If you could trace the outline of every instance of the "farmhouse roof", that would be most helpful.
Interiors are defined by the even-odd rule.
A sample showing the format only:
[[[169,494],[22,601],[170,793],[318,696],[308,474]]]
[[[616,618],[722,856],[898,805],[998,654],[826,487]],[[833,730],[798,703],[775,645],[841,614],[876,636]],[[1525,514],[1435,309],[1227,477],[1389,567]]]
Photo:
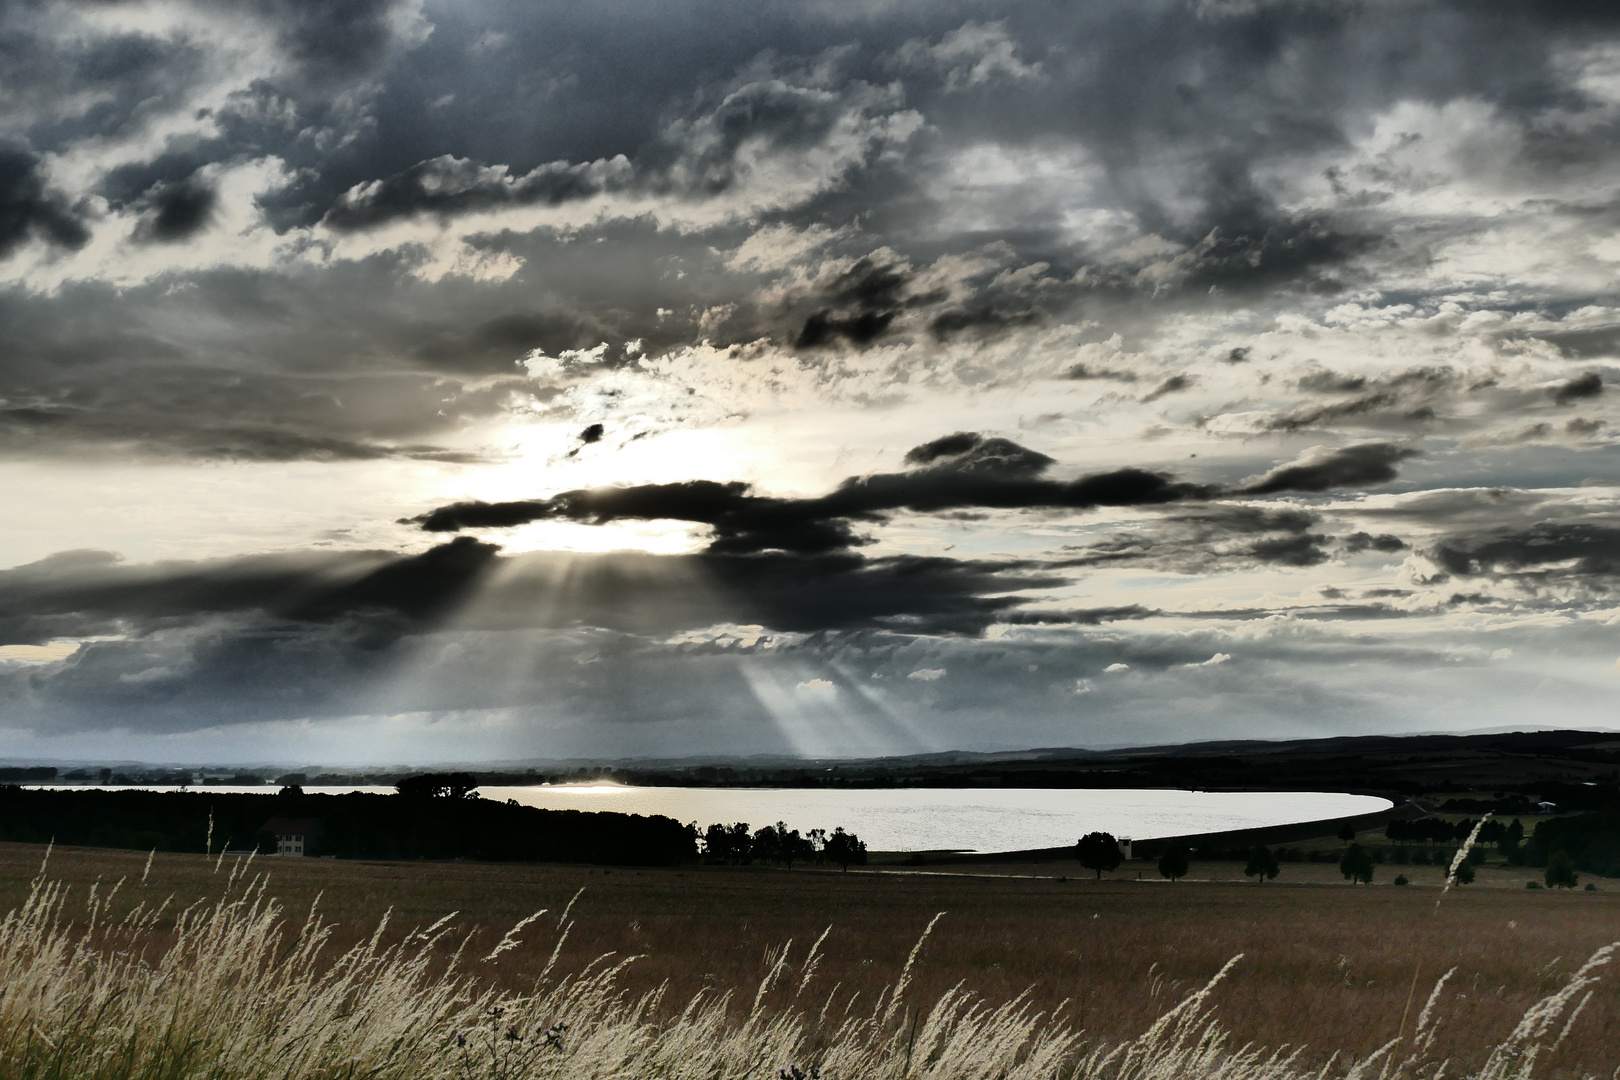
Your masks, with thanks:
[[[315,835],[321,832],[321,821],[315,818],[272,817],[257,831],[277,835]]]

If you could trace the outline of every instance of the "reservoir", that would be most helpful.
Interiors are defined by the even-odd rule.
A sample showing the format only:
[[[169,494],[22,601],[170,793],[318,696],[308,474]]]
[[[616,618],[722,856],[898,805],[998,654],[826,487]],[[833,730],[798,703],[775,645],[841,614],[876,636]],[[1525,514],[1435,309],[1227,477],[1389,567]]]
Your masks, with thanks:
[[[755,828],[781,821],[794,830],[841,827],[858,835],[872,851],[951,850],[986,852],[1011,851],[1073,845],[1086,832],[1103,831],[1121,838],[1143,839],[1248,828],[1372,813],[1394,805],[1384,798],[1329,792],[1209,792],[1157,789],[764,789],[641,787],[595,784],[480,788],[485,798],[512,798],[526,805],[555,809],[604,810],[641,814],[659,814],[697,824],[746,822]]]

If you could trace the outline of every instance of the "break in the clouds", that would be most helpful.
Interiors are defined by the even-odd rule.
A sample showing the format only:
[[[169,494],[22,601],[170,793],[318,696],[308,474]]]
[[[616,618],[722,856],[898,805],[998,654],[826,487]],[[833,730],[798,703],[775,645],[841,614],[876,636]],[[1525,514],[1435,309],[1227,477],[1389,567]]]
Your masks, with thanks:
[[[0,14],[0,465],[9,497],[0,578],[0,756],[412,761],[729,752],[859,753],[1534,724],[1610,725],[1620,643],[1620,17],[1603,4],[1425,2],[882,3],[450,4],[385,0],[210,5],[160,1],[122,5],[10,4]]]

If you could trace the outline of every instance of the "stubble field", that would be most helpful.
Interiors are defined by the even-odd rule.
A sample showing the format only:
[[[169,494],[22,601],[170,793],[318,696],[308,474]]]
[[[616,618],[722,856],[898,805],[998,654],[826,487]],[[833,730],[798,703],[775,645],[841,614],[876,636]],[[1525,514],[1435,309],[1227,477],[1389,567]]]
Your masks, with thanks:
[[[1526,871],[1482,873],[1480,883],[1439,898],[1437,887],[1349,886],[1315,865],[1274,883],[1137,880],[1133,864],[1099,883],[1070,863],[976,869],[972,872],[850,872],[751,868],[609,869],[570,866],[360,862],[269,858],[252,866],[296,921],[315,903],[338,927],[335,946],[369,936],[386,910],[395,937],[457,911],[454,924],[474,936],[466,955],[481,956],[513,925],[543,907],[557,916],[581,888],[560,966],[574,969],[605,952],[639,956],[624,978],[633,990],[668,982],[667,1008],[677,1008],[700,989],[735,990],[741,1011],[767,969],[766,952],[793,939],[799,952],[830,926],[816,980],[822,995],[869,1001],[896,976],[930,918],[945,913],[920,954],[912,991],[926,1002],[958,984],[995,1004],[1027,992],[1037,1005],[1106,1040],[1134,1036],[1238,953],[1245,955],[1216,993],[1217,1015],[1238,1040],[1266,1045],[1307,1044],[1312,1058],[1336,1051],[1362,1057],[1411,1024],[1437,977],[1457,967],[1438,1003],[1441,1020],[1437,1047],[1465,1070],[1508,1033],[1530,1003],[1560,987],[1595,948],[1620,938],[1620,894],[1523,889]],[[119,899],[173,897],[182,903],[220,895],[233,864],[199,856],[157,854],[144,889],[136,885],[148,857],[134,852],[59,848],[51,855],[50,876],[79,888],[126,879]],[[1620,978],[1606,977],[1556,1054],[1539,1065],[1538,1075],[1604,1075],[1620,1066]],[[519,946],[488,967],[491,977],[515,988],[530,982],[556,942],[556,922],[544,917],[524,929]],[[0,844],[0,910],[23,900],[45,849],[34,845]],[[1234,877],[1230,864],[1194,864],[1192,878]]]

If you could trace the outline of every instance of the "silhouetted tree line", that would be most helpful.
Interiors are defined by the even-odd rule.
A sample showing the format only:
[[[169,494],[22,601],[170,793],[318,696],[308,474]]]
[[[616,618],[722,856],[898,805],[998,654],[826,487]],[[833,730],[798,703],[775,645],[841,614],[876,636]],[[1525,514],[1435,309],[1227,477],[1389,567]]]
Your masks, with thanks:
[[[751,831],[748,823],[739,822],[729,825],[711,824],[702,833],[703,860],[712,864],[747,865],[757,862],[783,864],[790,870],[795,862],[824,864],[835,863],[846,870],[850,864],[865,865],[867,851],[865,843],[852,833],[837,828],[830,834],[820,827],[802,834],[797,830],[790,830],[781,822]]]
[[[1620,810],[1611,810],[1549,819],[1538,823],[1530,840],[1523,845],[1521,856],[1523,864],[1551,868],[1556,857],[1563,853],[1572,869],[1588,873],[1614,877],[1620,876]],[[1561,879],[1567,876],[1560,864],[1559,882],[1549,881],[1549,885],[1566,883]]]
[[[0,783],[47,783],[56,779],[59,771],[53,767],[0,767]]]
[[[45,791],[0,786],[0,839],[111,847],[203,852],[206,846],[275,851],[273,839],[257,832],[272,817],[318,819],[321,829],[310,854],[357,858],[572,862],[612,865],[673,865],[697,858],[696,830],[666,817],[540,809],[478,798],[467,792],[452,798],[455,784],[428,784],[438,794],[388,795],[366,794],[305,794],[292,785],[279,794],[83,790]]]
[[[395,784],[397,793],[409,800],[418,801],[434,798],[465,799],[475,796],[479,781],[470,773],[464,772],[418,774],[404,777]]]

